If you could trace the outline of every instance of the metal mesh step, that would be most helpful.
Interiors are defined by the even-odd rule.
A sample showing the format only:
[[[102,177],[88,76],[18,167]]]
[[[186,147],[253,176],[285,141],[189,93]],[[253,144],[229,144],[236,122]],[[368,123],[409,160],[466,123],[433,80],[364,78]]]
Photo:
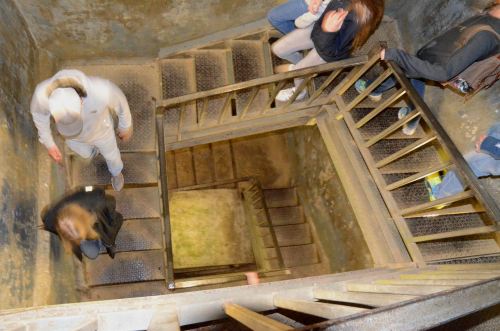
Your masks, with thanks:
[[[108,285],[95,287],[90,290],[88,300],[91,301],[104,300],[119,299],[150,296],[166,294],[168,293],[165,281],[151,281],[147,282],[113,285]]]
[[[500,254],[496,254],[494,255],[482,256],[466,258],[461,258],[444,261],[441,261],[432,263],[433,265],[444,264],[475,264],[500,263]]]
[[[426,261],[460,258],[500,253],[500,249],[494,239],[478,239],[474,240],[448,240],[420,243],[417,244],[423,256]]]
[[[388,108],[382,112],[358,130],[362,137],[367,140],[375,136],[380,133],[398,120],[398,112],[399,108]],[[384,139],[416,139],[423,138],[425,134],[421,126],[419,125],[416,131],[413,135],[409,136],[404,134],[401,129],[398,130],[393,133]],[[356,108],[351,111],[353,118],[356,122],[360,120],[369,113],[374,110],[369,108]]]
[[[122,172],[124,176],[126,184],[153,183],[157,183],[156,166],[156,156],[152,153],[122,153],[121,155],[124,167]],[[90,162],[74,155],[71,163],[72,169],[73,184],[77,186],[88,185],[101,185],[110,184],[111,179],[111,175],[108,170],[105,160],[100,154],[95,159]]]
[[[285,189],[267,189],[263,191],[266,202],[268,208],[282,207],[297,206],[298,204],[298,198],[297,193],[295,188],[287,188]]]
[[[87,279],[87,284],[91,286],[99,285],[138,282],[154,280],[159,280],[164,278],[163,250],[152,250],[150,251],[145,251],[117,253],[113,259],[106,255],[101,255],[95,260],[86,260],[85,268]]]
[[[160,218],[159,199],[158,187],[148,187],[146,188],[135,188],[125,189],[119,192],[111,191],[113,190],[106,191],[106,193],[112,195],[116,198],[117,204],[116,209],[122,214],[125,219],[154,218]]]
[[[160,94],[158,79],[159,76],[157,63],[147,63],[149,64],[103,65],[92,65],[78,66],[73,68],[82,71],[88,75],[102,77],[110,80],[120,87],[124,93],[128,101],[132,115],[134,130],[133,136],[129,142],[125,143],[118,141],[118,144],[121,151],[155,151],[154,108],[153,97],[159,100]]]
[[[437,166],[443,163],[441,161],[436,146],[433,144],[429,144],[383,167],[378,170],[383,174],[402,173],[415,173],[423,171],[431,167]],[[394,141],[396,142],[401,140],[387,140],[390,141]],[[406,140],[410,141],[411,144],[411,140]]]
[[[163,242],[162,233],[163,235],[160,219],[140,219],[136,220],[132,219],[124,222],[116,238],[116,251],[118,252],[142,250],[149,250],[162,249]],[[107,253],[104,249],[100,253]]]
[[[283,258],[286,267],[290,268],[300,266],[314,264],[320,262],[318,252],[315,244],[308,244],[310,245],[305,245],[285,247],[280,248]]]
[[[269,212],[271,220],[273,225],[284,225],[299,224],[304,223],[305,219],[303,211],[302,206],[295,206],[293,207],[269,208]]]
[[[464,229],[484,226],[485,225],[481,214],[474,214],[447,215],[435,217],[407,218],[406,222],[413,236],[421,236],[430,234],[447,232]]]
[[[162,93],[163,99],[167,99],[189,94],[196,92],[197,86],[196,82],[195,61],[193,58],[177,58],[175,59],[165,59],[160,61],[162,84]],[[170,108],[166,113],[164,118],[165,128],[165,133],[166,137],[176,134],[178,129],[180,113],[180,108]],[[183,117],[183,127],[189,127],[195,123],[196,115],[196,110],[194,104],[186,107]],[[168,142],[170,139],[166,138]]]
[[[402,209],[429,202],[429,195],[423,180],[418,181],[402,187],[391,192],[400,209]]]

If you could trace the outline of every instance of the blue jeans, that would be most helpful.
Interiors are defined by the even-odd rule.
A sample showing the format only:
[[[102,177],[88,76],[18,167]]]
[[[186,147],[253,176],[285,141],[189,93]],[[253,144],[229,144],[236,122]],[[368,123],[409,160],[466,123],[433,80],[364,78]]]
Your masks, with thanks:
[[[500,161],[487,154],[473,151],[464,155],[464,157],[473,172],[477,177],[494,176],[500,176]],[[436,188],[434,193],[435,193],[436,198],[444,198],[464,191],[465,188],[454,171],[449,171],[444,177],[442,182]],[[500,140],[500,123],[496,123],[488,130],[488,135]]]
[[[289,1],[272,9],[268,13],[267,18],[272,25],[283,34],[287,34],[295,29],[295,19],[308,11],[308,6],[305,0],[289,0]]]

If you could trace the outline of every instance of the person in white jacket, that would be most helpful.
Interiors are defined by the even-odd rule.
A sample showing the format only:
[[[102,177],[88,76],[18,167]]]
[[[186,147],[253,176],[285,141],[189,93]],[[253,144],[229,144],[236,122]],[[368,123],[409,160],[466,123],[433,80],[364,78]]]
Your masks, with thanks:
[[[40,142],[47,148],[49,156],[56,162],[62,165],[62,155],[52,136],[50,118],[52,116],[56,125],[57,131],[64,137],[68,147],[83,158],[90,159],[100,153],[106,161],[108,169],[112,176],[111,183],[115,191],[119,191],[123,188],[124,180],[122,173],[123,166],[115,135],[113,119],[110,111],[114,111],[118,118],[118,136],[124,141],[128,141],[132,135],[132,119],[128,103],[124,94],[116,85],[109,81],[98,77],[90,77],[79,71],[70,69],[60,71],[50,78],[37,85],[32,99],[30,108],[33,119],[38,131]]]

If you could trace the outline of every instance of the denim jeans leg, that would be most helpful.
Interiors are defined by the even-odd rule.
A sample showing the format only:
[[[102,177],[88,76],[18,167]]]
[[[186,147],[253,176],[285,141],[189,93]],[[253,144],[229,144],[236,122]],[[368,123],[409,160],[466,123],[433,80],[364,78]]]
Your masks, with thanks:
[[[466,154],[464,157],[475,176],[479,177],[492,176],[500,176],[500,160],[495,159],[489,155],[484,153],[479,153],[474,151]],[[449,171],[445,176],[441,184],[436,189],[435,194],[437,198],[444,198],[464,191],[465,187],[461,182],[454,171]]]
[[[295,19],[303,14],[308,11],[308,6],[304,0],[290,0],[285,3],[274,8],[269,11],[267,17],[270,23],[278,30],[283,34],[287,34],[295,29]]]

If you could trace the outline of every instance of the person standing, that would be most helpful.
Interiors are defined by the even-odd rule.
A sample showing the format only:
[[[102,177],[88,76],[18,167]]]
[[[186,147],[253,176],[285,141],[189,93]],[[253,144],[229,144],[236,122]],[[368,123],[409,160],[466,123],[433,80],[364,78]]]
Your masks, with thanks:
[[[47,148],[49,156],[56,162],[62,165],[62,155],[52,136],[50,118],[54,119],[56,128],[66,141],[67,146],[77,154],[86,159],[91,159],[99,153],[104,157],[109,171],[112,175],[111,182],[114,190],[119,191],[124,187],[124,179],[122,174],[123,164],[116,140],[113,119],[110,111],[114,111],[118,118],[118,135],[121,140],[128,141],[132,135],[132,119],[127,99],[123,93],[116,85],[109,81],[98,77],[89,77],[77,70],[68,69],[60,71],[50,78],[37,85],[32,99],[30,108],[33,119],[38,131],[40,142]]]

